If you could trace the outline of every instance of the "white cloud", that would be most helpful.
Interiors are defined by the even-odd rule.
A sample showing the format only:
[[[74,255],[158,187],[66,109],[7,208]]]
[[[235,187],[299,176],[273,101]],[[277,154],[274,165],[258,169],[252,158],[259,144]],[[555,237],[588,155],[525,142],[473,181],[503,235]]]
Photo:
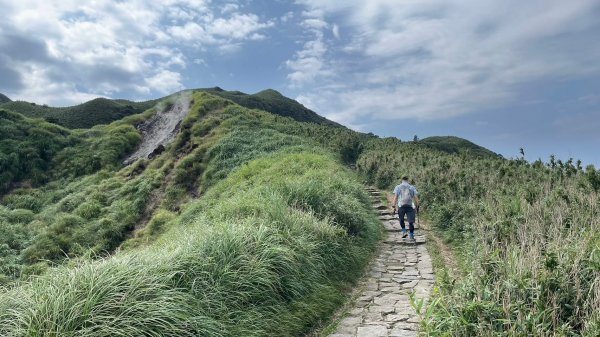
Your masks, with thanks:
[[[58,95],[53,101],[60,104],[79,103],[80,98],[95,94],[108,95],[135,92],[149,95],[182,88],[181,73],[189,60],[179,48],[191,48],[202,54],[209,50],[233,52],[241,48],[243,42],[266,39],[265,31],[275,24],[271,21],[265,21],[253,14],[239,12],[240,6],[233,4],[220,5],[202,0],[176,0],[154,1],[140,0],[83,2],[75,0],[28,0],[18,1],[0,0],[3,16],[0,26],[0,60],[18,73],[18,78],[10,80],[10,86],[6,92],[17,99],[41,97],[49,97],[56,94],[53,88],[64,88],[66,95]],[[31,50],[24,50],[21,41],[28,41]],[[7,87],[0,78],[0,89]],[[42,82],[46,86],[38,87]]]
[[[309,41],[305,43],[303,49],[297,52],[294,59],[286,61],[286,65],[292,72],[287,76],[293,86],[299,86],[313,82],[319,77],[330,75],[330,72],[326,69],[326,65],[324,59],[327,49],[322,37],[320,37],[315,40]]]
[[[254,14],[237,14],[237,13],[228,18],[217,18],[208,26],[207,30],[213,35],[230,38],[231,39],[243,40],[248,38],[258,31],[271,27],[275,24],[271,21],[263,22]]]
[[[316,79],[330,77],[331,73],[327,64],[326,57],[328,47],[324,35],[324,30],[330,26],[322,18],[322,12],[318,11],[308,11],[303,13],[304,19],[300,24],[308,33],[309,37],[307,41],[303,43],[303,48],[295,53],[293,58],[285,62],[286,67],[292,71],[287,76],[292,87],[301,87],[307,84],[314,83]]]
[[[194,64],[206,66],[207,64],[205,60],[201,58],[197,58],[193,60]]]
[[[181,82],[181,75],[180,73],[167,70],[162,70],[162,71],[147,79],[146,80],[147,87],[151,88],[157,91],[162,94],[167,94],[184,88]]]
[[[280,21],[284,23],[285,23],[289,21],[294,18],[294,13],[290,11],[290,12],[285,13],[284,15],[280,17]]]
[[[320,49],[308,43],[288,64],[290,84],[300,89],[300,96],[318,110],[338,122],[351,123],[368,118],[374,120],[407,118],[426,119],[445,118],[508,102],[516,95],[515,87],[521,84],[551,78],[568,78],[600,73],[600,45],[595,42],[600,24],[597,18],[600,8],[599,0],[583,0],[575,2],[554,0],[508,1],[476,0],[426,0],[414,1],[376,0],[368,1],[300,0],[306,7],[306,13],[316,13],[313,17],[324,22],[333,17],[337,22],[332,28],[333,37],[338,37],[340,26],[349,42],[339,45],[330,43],[317,34],[315,41],[324,44]],[[317,76],[324,67],[336,77]],[[304,21],[303,26],[313,32],[318,28],[316,24],[310,25]]]
[[[227,3],[221,7],[221,13],[228,13],[235,12],[239,10],[239,5],[234,3]]]
[[[339,27],[337,24],[334,24],[332,27],[332,33],[336,39],[339,39],[340,38]]]
[[[302,25],[303,26],[310,29],[317,31],[320,31],[328,27],[328,24],[323,20],[314,18],[311,18],[303,20]]]
[[[178,26],[172,26],[167,29],[168,33],[174,38],[181,41],[186,42],[195,42],[201,44],[213,44],[217,41],[214,36],[208,33],[203,26],[195,22],[188,22],[184,25]]]

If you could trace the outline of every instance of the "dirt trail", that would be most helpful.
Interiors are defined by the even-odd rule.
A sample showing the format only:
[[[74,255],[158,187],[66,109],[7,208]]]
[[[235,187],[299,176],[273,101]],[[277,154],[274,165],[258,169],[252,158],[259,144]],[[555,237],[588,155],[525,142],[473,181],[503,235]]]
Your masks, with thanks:
[[[417,336],[420,317],[410,303],[410,293],[413,292],[417,299],[428,299],[435,280],[430,257],[425,246],[426,239],[419,229],[415,231],[416,242],[411,242],[401,237],[401,230],[396,217],[390,212],[388,207],[381,204],[381,195],[379,191],[369,188],[369,192],[373,198],[373,204],[383,223],[386,233],[386,237],[380,246],[378,255],[370,269],[360,282],[354,293],[355,303],[349,311],[347,316],[340,321],[335,332],[329,337],[402,337]]]

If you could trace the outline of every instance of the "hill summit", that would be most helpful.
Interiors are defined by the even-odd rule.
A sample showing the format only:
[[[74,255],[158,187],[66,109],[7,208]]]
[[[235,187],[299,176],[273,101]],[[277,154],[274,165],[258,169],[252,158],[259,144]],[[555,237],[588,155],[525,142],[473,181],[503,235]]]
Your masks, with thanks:
[[[341,125],[325,118],[296,101],[283,95],[274,89],[267,89],[254,94],[248,94],[238,91],[226,91],[219,87],[199,89],[232,101],[247,108],[263,110],[269,112],[285,117],[289,117],[301,122],[310,122],[318,124],[341,127]]]
[[[0,94],[0,104],[4,103],[11,102],[11,99],[5,95],[1,93]]]
[[[468,140],[459,137],[451,136],[431,136],[423,139],[419,141],[420,144],[436,150],[451,154],[455,154],[468,153],[476,157],[487,158],[499,157],[500,155],[493,152]]]
[[[13,101],[0,93],[0,108],[16,112],[31,118],[41,118],[53,123],[72,129],[79,128],[90,128],[96,125],[110,123],[128,116],[140,113],[151,108],[160,101],[179,94],[177,93],[159,99],[137,102],[121,99],[97,98],[78,105],[67,107],[50,107],[31,102],[19,101]],[[254,94],[247,94],[240,91],[227,91],[219,87],[188,90],[183,91],[203,91],[226,99],[246,108],[263,110],[278,115],[291,118],[300,122],[309,122],[318,124],[338,127],[342,126],[321,116],[294,100],[284,96],[276,90],[270,89],[264,90]]]

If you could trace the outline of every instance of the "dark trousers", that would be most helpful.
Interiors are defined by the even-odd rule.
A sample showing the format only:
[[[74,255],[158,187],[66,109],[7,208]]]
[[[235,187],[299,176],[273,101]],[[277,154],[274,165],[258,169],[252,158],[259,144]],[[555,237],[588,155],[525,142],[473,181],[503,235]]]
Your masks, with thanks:
[[[405,222],[404,218],[406,214],[409,224],[409,229],[410,233],[414,233],[415,211],[412,207],[413,206],[403,206],[398,209],[398,213],[400,225],[402,229],[405,229]]]

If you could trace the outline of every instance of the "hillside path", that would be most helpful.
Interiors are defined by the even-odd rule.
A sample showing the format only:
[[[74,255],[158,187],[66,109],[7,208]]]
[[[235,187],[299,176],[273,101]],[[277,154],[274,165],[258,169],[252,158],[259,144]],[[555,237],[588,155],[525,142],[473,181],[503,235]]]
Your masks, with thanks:
[[[426,240],[424,235],[419,231],[418,226],[415,232],[416,243],[410,243],[405,239],[401,239],[401,230],[397,217],[392,214],[386,205],[381,204],[381,193],[375,189],[369,187],[367,191],[372,195],[374,207],[383,223],[386,236],[380,245],[377,257],[371,265],[369,270],[359,283],[354,293],[355,303],[345,317],[339,322],[336,331],[328,337],[402,337],[417,336],[420,318],[410,303],[410,294],[413,290],[417,299],[422,298],[427,300],[435,280],[430,257],[425,246]]]

